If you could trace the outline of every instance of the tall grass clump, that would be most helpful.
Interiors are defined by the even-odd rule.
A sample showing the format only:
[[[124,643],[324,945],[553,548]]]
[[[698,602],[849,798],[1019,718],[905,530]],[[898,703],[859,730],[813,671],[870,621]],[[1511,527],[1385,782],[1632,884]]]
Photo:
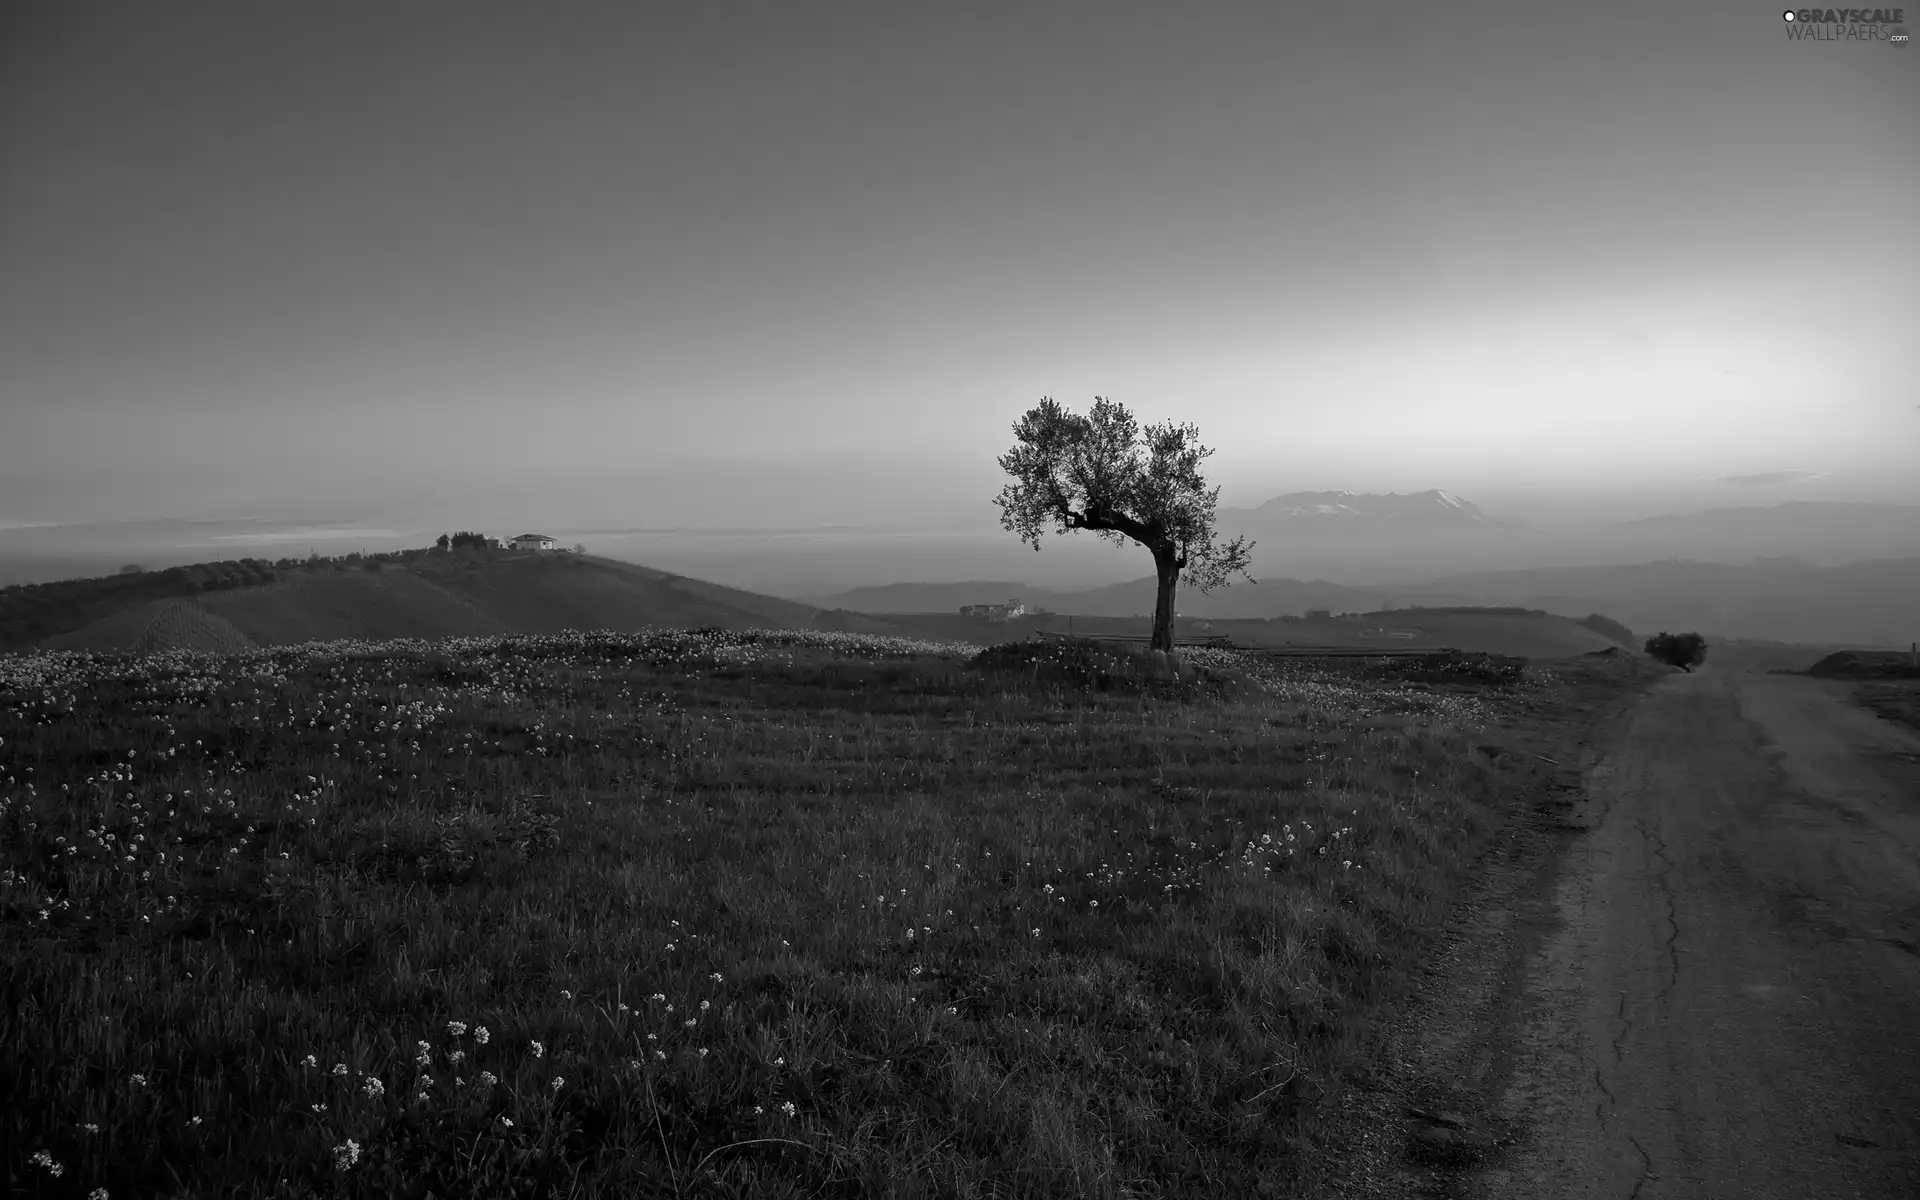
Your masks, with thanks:
[[[1086,647],[954,647],[848,635],[706,631],[311,645],[230,655],[0,657],[0,1167],[18,1196],[1279,1195],[1300,1185],[1322,1100],[1364,1066],[1378,1013],[1406,995],[1422,942],[1531,777],[1470,752],[1481,729],[1554,702],[1549,676],[1411,682],[1214,650],[1188,652],[1179,674]]]

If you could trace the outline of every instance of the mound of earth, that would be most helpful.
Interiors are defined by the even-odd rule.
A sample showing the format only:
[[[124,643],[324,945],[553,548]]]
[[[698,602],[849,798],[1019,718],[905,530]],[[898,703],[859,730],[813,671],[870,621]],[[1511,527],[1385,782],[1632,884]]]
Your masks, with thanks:
[[[1002,643],[985,649],[969,659],[969,666],[984,673],[1015,676],[1033,684],[1063,686],[1096,691],[1136,692],[1159,685],[1188,683],[1219,686],[1232,684],[1231,677],[1177,658],[1175,667],[1160,666],[1146,647],[1112,643],[1022,641]]]
[[[1620,647],[1616,646],[1600,650],[1587,652],[1583,657],[1610,659],[1624,657],[1627,652]]]
[[[138,656],[170,650],[188,650],[213,654],[235,654],[256,648],[256,643],[230,622],[192,601],[176,600],[163,605],[134,642],[132,652]]]
[[[1842,651],[1831,654],[1815,663],[1807,669],[1807,674],[1818,677],[1844,679],[1907,679],[1920,678],[1920,670],[1913,667],[1910,655],[1898,652]]]

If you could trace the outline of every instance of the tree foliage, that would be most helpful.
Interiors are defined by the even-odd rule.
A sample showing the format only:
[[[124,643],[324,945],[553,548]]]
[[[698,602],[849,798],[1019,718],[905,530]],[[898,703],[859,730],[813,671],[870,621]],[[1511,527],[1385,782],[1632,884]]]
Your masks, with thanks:
[[[1703,636],[1695,632],[1674,635],[1663,631],[1646,640],[1644,649],[1648,655],[1663,663],[1681,668],[1689,673],[1704,661],[1706,654],[1706,642]]]
[[[1215,541],[1213,523],[1219,487],[1207,490],[1198,465],[1214,451],[1197,445],[1198,427],[1168,423],[1147,427],[1143,437],[1133,416],[1123,405],[1097,396],[1088,416],[1079,416],[1046,397],[1013,427],[1019,444],[997,461],[1014,479],[994,501],[1003,511],[1002,526],[1039,550],[1042,525],[1052,520],[1060,534],[1084,528],[1122,545],[1129,538],[1147,547],[1154,556],[1159,586],[1151,647],[1171,652],[1174,590],[1182,573],[1203,594],[1226,583],[1234,572],[1245,574],[1251,547],[1242,537],[1223,547]]]

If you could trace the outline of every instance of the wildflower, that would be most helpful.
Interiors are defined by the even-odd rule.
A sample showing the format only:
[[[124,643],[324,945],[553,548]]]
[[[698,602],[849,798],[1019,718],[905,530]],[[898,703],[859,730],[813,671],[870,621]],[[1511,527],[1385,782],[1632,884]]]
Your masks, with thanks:
[[[545,1050],[543,1043],[534,1040],[529,1047],[534,1057],[539,1058],[544,1057]]]
[[[700,1011],[705,1012],[709,1010],[710,1006],[710,1002],[706,1000],[702,1000],[699,1005]]]
[[[1041,932],[1039,928],[1033,928],[1031,931],[1031,936],[1035,938],[1039,937]]]
[[[474,1029],[474,1037],[477,1043],[481,1045],[487,1045],[491,1036],[485,1026],[479,1026]]]
[[[431,1051],[429,1043],[423,1040],[417,1042],[418,1052],[416,1058],[417,1065],[424,1066],[430,1065],[431,1059]]]
[[[302,1060],[301,1065],[308,1068],[312,1068],[317,1067],[317,1058],[310,1053],[306,1058]]]
[[[723,982],[723,978],[721,974],[716,972],[711,975],[710,977],[713,982],[717,984]]]
[[[555,1076],[551,1083],[551,1089],[557,1091],[563,1086],[565,1081],[563,1077]]]
[[[315,1103],[310,1105],[311,1110],[317,1113],[326,1111],[328,1107],[326,1103]]]
[[[131,1080],[134,1086],[139,1087],[145,1087],[147,1084],[147,1077],[143,1074],[136,1073],[131,1075]]]
[[[362,1086],[366,1096],[370,1098],[377,1098],[384,1094],[384,1087],[380,1080],[372,1075],[366,1075]]]
[[[502,1115],[500,1118],[501,1123],[509,1128],[513,1127],[514,1123],[511,1118]]]
[[[455,1050],[448,1053],[448,1060],[452,1065],[457,1065],[464,1059],[465,1055],[464,1051]]]
[[[448,1021],[447,1027],[450,1034],[454,1036],[460,1036],[466,1034],[468,1026],[465,1023],[457,1021]]]
[[[655,993],[649,998],[656,1002],[663,1002],[667,999],[663,993]]]
[[[98,1125],[94,1123],[87,1123],[82,1127],[87,1133],[91,1134],[98,1133],[99,1129]]]
[[[562,989],[561,994],[564,1000],[571,1001],[573,998],[573,994],[570,990]]]
[[[793,1102],[787,1101],[780,1106],[785,1115],[790,1118],[794,1116],[797,1110]]]
[[[343,1144],[333,1149],[335,1169],[346,1170],[356,1163],[360,1154],[360,1148],[357,1143],[350,1139]]]
[[[702,1047],[697,1050],[697,1053],[699,1057],[703,1058],[707,1056],[708,1052],[707,1048]]]
[[[108,1200],[109,1194],[108,1190],[104,1187],[100,1187],[88,1194],[88,1200]]]
[[[187,1123],[189,1127],[196,1127],[203,1123],[203,1118],[197,1115],[190,1119]]]
[[[618,1011],[623,1014],[631,1012],[630,1007],[621,1002],[617,1007]]]
[[[488,1071],[482,1071],[479,1077],[480,1082],[488,1087],[492,1087],[498,1084],[498,1078]]]

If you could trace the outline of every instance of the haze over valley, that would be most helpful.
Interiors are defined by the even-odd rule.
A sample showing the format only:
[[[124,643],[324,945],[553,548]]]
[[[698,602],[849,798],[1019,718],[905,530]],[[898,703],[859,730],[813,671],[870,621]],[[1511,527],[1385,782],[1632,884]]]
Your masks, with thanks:
[[[601,555],[773,596],[810,601],[889,583],[1005,581],[1038,594],[1122,585],[1150,572],[1145,552],[1078,534],[1023,547],[993,509],[1013,420],[1044,395],[1082,410],[1096,394],[1199,429],[1222,536],[1254,540],[1253,577],[1377,588],[1481,571],[1791,556],[1823,568],[1920,554],[1920,375],[1906,347],[1920,305],[1912,239],[1783,237],[1814,212],[1844,212],[1862,228],[1902,228],[1920,208],[1920,162],[1903,154],[1916,77],[1901,63],[1790,47],[1768,21],[1633,4],[1516,18],[1499,6],[1316,11],[1309,34],[1277,8],[1222,8],[1178,22],[1151,8],[1063,8],[1007,37],[982,9],[756,18],[751,33],[715,15],[606,11],[568,23],[494,13],[450,41],[434,6],[380,14],[383,55],[362,53],[369,8],[327,5],[293,19],[249,5],[185,5],[98,19],[44,4],[14,10],[0,68],[0,152],[26,186],[0,191],[1,584],[251,556],[267,559],[424,546],[443,531],[540,532]],[[1873,582],[1867,599],[1892,608],[1910,598]],[[1430,497],[1389,518],[1386,495]]]

